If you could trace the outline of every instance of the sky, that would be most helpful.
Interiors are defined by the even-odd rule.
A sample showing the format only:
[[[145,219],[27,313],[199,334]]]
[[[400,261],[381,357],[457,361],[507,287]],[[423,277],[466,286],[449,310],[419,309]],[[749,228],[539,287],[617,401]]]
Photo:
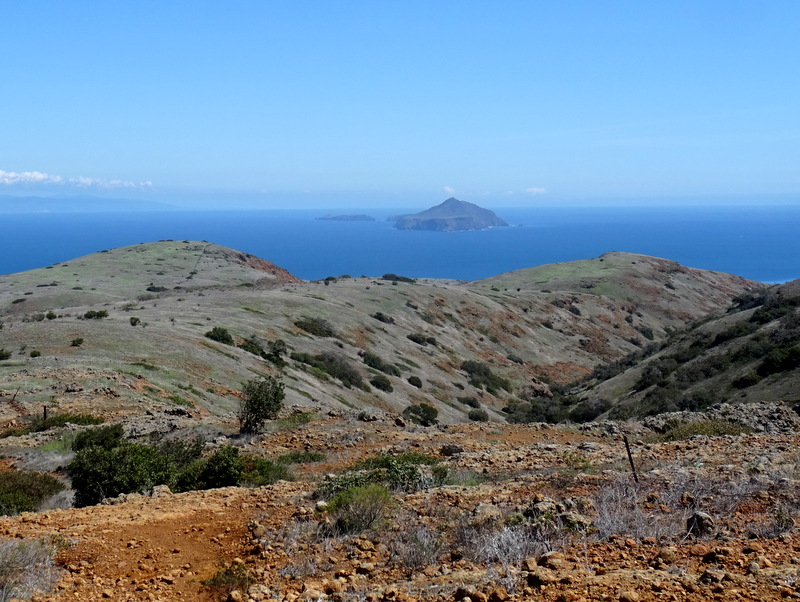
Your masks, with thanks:
[[[272,0],[99,2],[95,0],[4,1],[0,26],[0,195],[88,195],[147,199],[197,206],[299,207],[304,206],[430,206],[451,196],[492,207],[627,200],[638,202],[693,202],[697,199],[782,199],[800,203],[800,1],[717,0],[575,0],[568,2],[445,0]]]

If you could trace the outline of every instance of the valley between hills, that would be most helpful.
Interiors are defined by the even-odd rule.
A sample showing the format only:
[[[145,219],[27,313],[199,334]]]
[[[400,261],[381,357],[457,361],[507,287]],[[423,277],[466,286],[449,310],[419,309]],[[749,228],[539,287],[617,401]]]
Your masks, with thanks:
[[[797,282],[771,287],[732,275],[689,268],[666,259],[623,253],[521,270],[474,282],[410,278],[403,275],[336,275],[310,283],[261,258],[202,241],[163,241],[113,249],[0,279],[0,449],[6,481],[34,473],[53,476],[62,489],[29,509],[0,486],[0,547],[7,557],[23,542],[45,554],[27,570],[33,581],[0,571],[17,597],[44,600],[524,600],[779,599],[796,597],[800,565],[797,430],[800,306]],[[73,444],[94,427],[51,418],[88,416],[105,426],[121,425],[122,445],[141,445],[168,457],[175,450],[196,449],[195,465],[223,455],[273,471],[261,480],[192,488],[176,478],[108,497],[99,504],[73,508],[67,468],[76,456]],[[282,408],[257,434],[240,434],[236,417],[245,381],[278,378],[285,390]],[[622,436],[632,446],[633,475]]]

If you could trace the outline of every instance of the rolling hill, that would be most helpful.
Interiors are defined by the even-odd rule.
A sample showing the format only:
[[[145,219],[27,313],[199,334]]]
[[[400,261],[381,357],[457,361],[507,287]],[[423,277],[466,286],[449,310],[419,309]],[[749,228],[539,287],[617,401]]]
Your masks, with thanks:
[[[598,258],[523,270],[472,283],[438,280],[415,280],[393,275],[305,282],[267,261],[206,242],[162,241],[108,250],[44,268],[0,277],[0,346],[11,356],[0,364],[0,396],[16,396],[14,406],[3,403],[0,421],[16,421],[48,404],[55,408],[133,414],[177,410],[229,419],[242,382],[259,374],[283,374],[289,405],[320,410],[380,410],[397,413],[412,404],[429,403],[438,409],[442,423],[463,422],[472,409],[484,409],[492,420],[501,420],[510,401],[551,394],[548,387],[571,382],[727,305],[737,296],[762,290],[764,286],[735,276],[686,268],[664,259],[613,252]],[[278,366],[258,354],[281,340],[287,350]],[[216,327],[230,332],[234,345],[221,343],[205,336]],[[329,328],[326,337],[314,325]]]

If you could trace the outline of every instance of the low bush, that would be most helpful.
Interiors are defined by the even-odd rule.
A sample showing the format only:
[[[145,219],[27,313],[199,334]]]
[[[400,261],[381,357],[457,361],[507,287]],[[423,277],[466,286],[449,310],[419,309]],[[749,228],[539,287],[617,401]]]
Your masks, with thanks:
[[[201,581],[204,589],[213,595],[214,599],[221,600],[229,599],[230,594],[235,590],[246,592],[252,580],[244,564],[240,562],[235,562],[227,566],[220,567],[214,575],[208,579]]]
[[[387,377],[382,374],[377,374],[370,380],[370,384],[376,388],[385,392],[393,392],[393,387],[391,383]]]
[[[0,361],[6,360],[10,358],[11,358],[12,354],[13,353],[3,348],[0,348]]]
[[[463,404],[476,409],[480,407],[480,403],[478,399],[474,397],[466,396],[457,397],[458,401]]]
[[[468,412],[468,417],[471,421],[484,422],[488,422],[489,416],[485,409],[473,409]]]
[[[388,324],[394,324],[395,322],[394,318],[389,315],[385,314],[382,312],[377,312],[371,316],[381,322]]]
[[[419,403],[421,404],[408,406],[403,412],[403,416],[415,423],[424,426],[432,426],[438,423],[438,410],[429,404],[423,403]]]
[[[221,343],[229,345],[233,345],[234,341],[232,336],[227,329],[223,327],[215,326],[212,330],[205,333],[205,336],[210,339]]]
[[[323,319],[314,317],[307,317],[296,321],[295,320],[294,325],[310,334],[321,337],[332,337],[336,336],[335,330],[330,323]]]
[[[69,423],[84,426],[101,424],[104,420],[103,418],[94,416],[87,414],[77,414],[68,413],[51,415],[46,418],[41,417],[37,417],[31,420],[27,425],[8,430],[0,434],[0,437],[19,436],[35,432],[42,432],[53,428],[62,427]]]
[[[107,310],[90,310],[83,314],[83,319],[100,319],[108,317],[108,313]]]
[[[75,504],[79,507],[96,504],[108,497],[114,497],[123,493],[144,492],[152,489],[157,485],[170,483],[174,475],[174,469],[168,459],[152,447],[138,444],[126,443],[110,450],[97,446],[86,448],[78,452],[67,468],[75,494]]]
[[[400,370],[394,365],[383,360],[382,358],[375,354],[370,352],[365,352],[363,355],[363,360],[366,365],[372,368],[380,371],[392,376],[400,376]]]
[[[679,441],[684,440],[696,435],[711,436],[738,435],[751,433],[752,429],[746,425],[722,420],[707,419],[694,422],[681,423],[674,423],[668,426],[663,433],[651,436],[647,439],[657,442]]]
[[[419,377],[413,375],[409,377],[408,376],[407,382],[413,386],[417,388],[422,388],[423,383]]]
[[[82,345],[84,341],[84,339],[79,337],[80,338],[76,338],[71,341],[71,346],[74,347],[78,347]]]
[[[491,369],[482,362],[468,360],[461,363],[461,367],[469,376],[469,383],[478,388],[485,388],[491,395],[497,395],[500,389],[511,392],[511,385],[509,381],[492,373]]]
[[[426,346],[429,344],[436,346],[437,342],[435,338],[431,336],[426,335],[422,333],[412,333],[407,335],[407,338],[413,342],[421,346]]]
[[[243,471],[241,478],[241,484],[255,487],[273,484],[281,480],[292,481],[292,476],[286,464],[279,462],[273,462],[259,457],[246,455],[243,459],[244,460]]]
[[[90,429],[82,431],[75,435],[72,445],[72,450],[77,452],[83,449],[96,446],[108,450],[112,449],[120,445],[123,439],[124,434],[123,425],[118,423],[113,425]]]
[[[415,283],[417,279],[397,275],[392,273],[386,273],[380,279],[395,282]]]
[[[359,533],[376,526],[383,520],[392,500],[392,496],[386,488],[376,484],[371,484],[363,486],[351,488],[337,494],[328,502],[327,511],[331,519],[329,529],[332,535],[346,535]]]
[[[289,356],[294,360],[311,366],[339,380],[348,388],[352,386],[359,388],[363,387],[363,379],[354,366],[345,358],[339,354],[327,352],[313,356],[306,353],[294,352]]]
[[[0,471],[0,515],[9,515],[23,512],[36,511],[41,504],[48,498],[66,489],[65,485],[57,479],[49,475],[33,472],[12,471]]]

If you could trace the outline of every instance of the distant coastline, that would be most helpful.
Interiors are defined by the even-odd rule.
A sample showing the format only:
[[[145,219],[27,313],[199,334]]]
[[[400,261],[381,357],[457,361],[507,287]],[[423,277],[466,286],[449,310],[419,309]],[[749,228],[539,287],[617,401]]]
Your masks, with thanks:
[[[375,221],[374,217],[364,214],[343,214],[333,215],[329,214],[324,216],[315,218],[318,220],[331,221]]]
[[[11,213],[3,215],[5,253],[0,256],[0,273],[19,272],[68,260],[100,250],[164,239],[207,240],[262,257],[306,280],[318,280],[329,276],[398,274],[409,277],[473,280],[532,266],[596,257],[608,251],[624,251],[672,259],[685,266],[727,272],[763,282],[786,282],[800,277],[800,258],[796,252],[796,234],[800,227],[800,206],[758,206],[731,207],[547,207],[502,209],[503,216],[513,227],[446,233],[395,229],[387,216],[404,213],[403,208],[334,208],[330,214],[373,214],[376,222],[316,220],[326,209],[255,211],[240,210],[79,213]],[[62,268],[52,269],[54,278]]]

